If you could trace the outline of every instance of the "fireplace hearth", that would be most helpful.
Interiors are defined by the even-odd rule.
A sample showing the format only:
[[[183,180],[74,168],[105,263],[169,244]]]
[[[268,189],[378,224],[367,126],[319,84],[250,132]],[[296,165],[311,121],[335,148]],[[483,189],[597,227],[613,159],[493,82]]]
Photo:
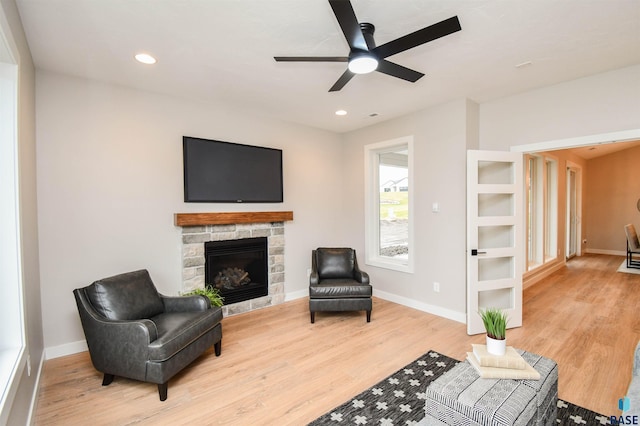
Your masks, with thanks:
[[[218,289],[223,297],[225,305],[236,303],[269,295],[268,294],[268,249],[266,237],[257,237],[218,241],[209,241],[204,243],[205,261],[205,283]]]

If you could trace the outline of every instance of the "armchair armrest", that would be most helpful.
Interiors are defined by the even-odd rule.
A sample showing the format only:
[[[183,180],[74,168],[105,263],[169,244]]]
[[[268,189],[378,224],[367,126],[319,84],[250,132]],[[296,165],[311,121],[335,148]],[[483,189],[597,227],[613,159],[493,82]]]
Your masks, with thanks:
[[[160,296],[165,308],[165,312],[183,312],[206,311],[211,307],[210,301],[207,297],[200,295],[171,297],[169,296],[160,295]]]
[[[149,343],[157,339],[157,330],[153,321],[146,319],[132,321],[122,320],[91,320],[91,324],[85,326],[85,335],[93,365],[98,371],[108,374],[127,377],[139,380],[146,380],[146,362],[149,357]]]
[[[354,259],[354,279],[358,281],[363,284],[369,284],[369,274],[361,270],[360,269],[358,265],[357,259]]]
[[[149,352],[149,344],[157,339],[157,329],[155,323],[149,319],[133,320],[111,320],[100,315],[90,303],[83,289],[78,289],[74,292],[82,325],[93,365],[98,371],[108,374],[122,376],[145,381],[146,373],[146,364]]]
[[[310,285],[318,285],[319,281],[319,275],[317,271],[312,271],[309,277],[310,283]]]
[[[356,268],[354,271],[354,279],[362,284],[369,284],[369,274]]]

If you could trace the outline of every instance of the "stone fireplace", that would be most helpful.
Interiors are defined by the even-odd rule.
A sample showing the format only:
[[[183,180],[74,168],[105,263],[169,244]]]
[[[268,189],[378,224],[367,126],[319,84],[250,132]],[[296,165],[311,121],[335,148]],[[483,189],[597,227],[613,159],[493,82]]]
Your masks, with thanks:
[[[213,285],[220,272],[219,280],[221,287],[230,287],[220,291],[226,296],[222,314],[226,316],[284,303],[284,278],[285,274],[284,255],[284,222],[293,219],[293,212],[248,212],[244,213],[183,213],[175,215],[175,225],[182,227],[182,292],[204,287],[205,283]],[[266,245],[263,261],[266,261],[266,280],[258,277],[260,268],[256,266],[261,256],[256,247],[257,243]],[[218,265],[207,270],[207,256],[205,246],[218,248]],[[245,243],[249,243],[249,250],[240,256],[240,261],[233,261],[227,256]],[[243,278],[245,272],[249,275]],[[234,280],[238,285],[234,286]]]

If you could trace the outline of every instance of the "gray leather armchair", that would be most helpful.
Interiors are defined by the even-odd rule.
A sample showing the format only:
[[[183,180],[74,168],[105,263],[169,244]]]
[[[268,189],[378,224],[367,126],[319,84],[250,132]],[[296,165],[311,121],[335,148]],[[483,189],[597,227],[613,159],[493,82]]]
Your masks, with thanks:
[[[324,311],[357,311],[362,310],[366,311],[367,322],[370,322],[372,307],[372,287],[367,273],[359,269],[355,250],[350,248],[318,248],[312,251],[312,266],[310,278],[309,297],[309,304],[311,319],[311,323],[315,323],[315,312]]]
[[[218,307],[211,307],[209,299],[203,296],[167,297],[158,293],[146,269],[99,280],[86,287],[73,290],[93,366],[104,375],[103,386],[108,385],[118,376],[157,384],[161,402],[167,399],[168,381],[213,345],[217,357],[221,352],[222,326],[222,310]]]

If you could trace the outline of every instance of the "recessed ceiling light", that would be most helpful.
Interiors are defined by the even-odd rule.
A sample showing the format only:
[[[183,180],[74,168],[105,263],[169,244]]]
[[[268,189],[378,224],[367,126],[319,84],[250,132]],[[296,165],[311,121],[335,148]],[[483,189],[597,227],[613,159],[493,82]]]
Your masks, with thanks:
[[[343,110],[337,110],[335,113],[336,115],[341,116],[347,115],[347,111]]]
[[[151,65],[151,64],[155,64],[157,61],[154,57],[148,54],[144,53],[140,53],[135,55],[135,59],[139,62]]]

